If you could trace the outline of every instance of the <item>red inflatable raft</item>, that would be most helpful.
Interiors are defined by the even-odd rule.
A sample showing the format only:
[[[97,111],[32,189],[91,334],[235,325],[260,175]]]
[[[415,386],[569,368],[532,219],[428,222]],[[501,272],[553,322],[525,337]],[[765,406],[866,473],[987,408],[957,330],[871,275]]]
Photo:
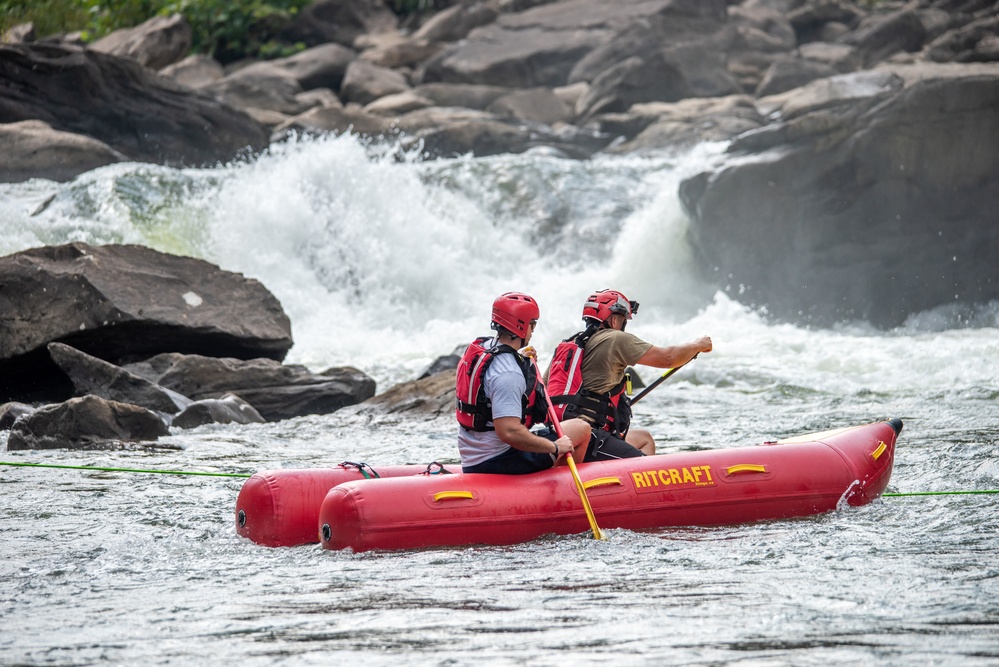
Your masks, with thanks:
[[[318,520],[320,507],[329,490],[340,484],[355,480],[376,479],[405,476],[460,473],[460,466],[443,466],[439,464],[389,466],[374,468],[364,463],[343,462],[333,469],[282,469],[258,472],[245,482],[238,496],[236,506],[236,529],[238,534],[262,545],[274,547],[299,545],[319,542]]]
[[[856,507],[870,502],[882,493],[890,480],[896,439],[903,426],[899,419],[817,433],[751,447],[697,451],[578,465],[578,469],[600,528],[648,529],[672,526],[715,525],[804,516],[830,511],[845,503]],[[524,476],[454,474],[406,476],[339,483],[328,492],[319,509],[317,526],[323,548],[365,550],[475,544],[509,544],[527,541],[546,534],[587,533],[589,525],[569,469],[563,466]]]

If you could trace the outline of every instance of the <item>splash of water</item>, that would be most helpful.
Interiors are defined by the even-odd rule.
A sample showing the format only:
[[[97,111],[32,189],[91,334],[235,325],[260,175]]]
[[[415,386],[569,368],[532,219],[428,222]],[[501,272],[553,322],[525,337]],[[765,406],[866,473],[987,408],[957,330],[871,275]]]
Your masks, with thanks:
[[[716,377],[708,364],[698,363],[683,377],[750,387],[769,377],[797,392],[787,377],[790,368],[801,386],[884,392],[912,383],[945,383],[956,371],[969,379],[980,375],[982,360],[999,358],[987,335],[948,330],[933,312],[916,317],[905,327],[887,335],[860,324],[819,332],[773,323],[697,280],[685,240],[687,221],[676,195],[679,180],[719,157],[719,145],[702,145],[686,156],[608,157],[578,162],[537,154],[425,161],[411,155],[375,151],[352,136],[296,140],[275,147],[257,159],[208,169],[178,169],[140,164],[119,164],[92,171],[65,185],[45,181],[0,185],[0,255],[36,246],[70,242],[142,244],[168,252],[198,257],[261,281],[280,299],[292,322],[295,344],[287,360],[320,370],[333,365],[353,365],[376,377],[381,387],[410,378],[434,358],[487,331],[491,301],[505,290],[527,291],[539,300],[543,316],[533,344],[545,351],[579,328],[581,305],[593,290],[611,286],[642,302],[642,315],[632,328],[647,340],[667,345],[710,333],[716,341],[714,356],[727,355],[729,369]],[[995,328],[997,308],[984,307],[973,324],[987,331]],[[919,361],[902,370],[895,361],[915,351]]]
[[[179,169],[122,163],[90,172],[65,185],[39,181],[6,187],[3,208],[16,232],[4,239],[4,253],[39,245],[81,241],[92,243],[140,243],[168,252],[195,256],[258,279],[278,297],[291,318],[296,342],[289,360],[316,366],[346,363],[384,370],[401,365],[408,373],[486,329],[492,298],[507,290],[521,290],[537,296],[543,311],[538,343],[551,344],[578,325],[580,305],[591,291],[612,285],[641,294],[647,308],[670,320],[690,316],[708,302],[711,293],[691,280],[683,235],[686,223],[674,194],[682,170],[674,158],[630,158],[576,162],[543,155],[423,162],[407,154],[376,155],[353,136],[297,140],[275,147],[257,160],[213,169]]]

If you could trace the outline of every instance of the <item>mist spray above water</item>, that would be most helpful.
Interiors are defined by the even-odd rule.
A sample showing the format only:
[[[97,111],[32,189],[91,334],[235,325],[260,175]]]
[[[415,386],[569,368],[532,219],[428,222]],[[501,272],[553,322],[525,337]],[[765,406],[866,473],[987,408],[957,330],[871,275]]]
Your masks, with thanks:
[[[254,161],[206,169],[174,169],[151,165],[119,164],[88,172],[67,185],[45,181],[0,185],[0,254],[68,242],[143,244],[170,253],[195,256],[259,280],[278,297],[290,318],[295,344],[286,361],[319,369],[350,364],[377,378],[379,390],[415,376],[428,362],[487,332],[491,302],[502,291],[525,291],[538,298],[543,316],[534,341],[544,358],[560,340],[580,328],[581,305],[592,291],[610,286],[641,302],[643,311],[630,330],[661,345],[709,334],[715,339],[714,357],[726,355],[751,378],[768,368],[779,377],[788,364],[797,364],[801,379],[814,372],[816,382],[888,377],[899,378],[898,368],[885,375],[885,347],[907,355],[926,341],[933,317],[924,313],[902,343],[862,325],[818,332],[774,324],[698,280],[685,239],[688,224],[676,194],[679,181],[719,157],[719,146],[703,145],[685,157],[604,157],[580,162],[539,154],[423,161],[411,155],[376,151],[352,136],[294,141],[275,147]],[[994,327],[996,308],[983,312],[981,327]],[[935,365],[914,381],[928,381],[940,371]]]
[[[683,236],[686,222],[674,193],[682,170],[674,159],[617,158],[578,162],[545,155],[426,161],[396,154],[377,155],[352,136],[302,140],[275,147],[255,161],[213,169],[176,170],[146,165],[116,165],[87,173],[69,185],[37,182],[8,190],[12,200],[4,204],[18,230],[4,251],[72,241],[141,243],[168,252],[196,256],[257,279],[275,293],[291,318],[295,342],[289,360],[316,366],[340,364],[417,367],[488,329],[489,307],[495,295],[512,289],[533,294],[543,307],[538,342],[551,345],[578,326],[581,303],[590,292],[609,286],[635,293],[651,316],[673,320],[691,316],[710,301],[711,292],[693,283]]]

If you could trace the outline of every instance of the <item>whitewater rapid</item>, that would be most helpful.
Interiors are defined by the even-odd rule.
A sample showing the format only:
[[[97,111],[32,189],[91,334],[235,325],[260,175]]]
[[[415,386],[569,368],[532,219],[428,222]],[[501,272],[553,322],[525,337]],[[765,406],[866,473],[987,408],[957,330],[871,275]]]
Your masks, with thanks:
[[[236,536],[233,510],[241,479],[186,475],[186,470],[241,474],[276,468],[330,466],[347,459],[376,465],[457,461],[454,419],[338,412],[268,423],[175,429],[152,446],[93,451],[67,450],[5,451],[6,432],[0,432],[0,450],[13,466],[0,468],[4,502],[0,517],[0,664],[158,664],[325,665],[335,660],[372,665],[645,665],[738,664],[994,665],[999,657],[999,576],[994,555],[999,546],[994,490],[999,489],[999,309],[988,303],[958,327],[946,311],[913,314],[905,326],[885,333],[860,321],[822,330],[780,323],[735,301],[739,285],[708,285],[696,278],[676,189],[681,178],[722,157],[718,146],[702,146],[688,156],[610,157],[580,162],[533,154],[432,161],[374,148],[345,136],[284,144],[252,161],[196,170],[121,163],[84,174],[71,183],[0,184],[0,256],[32,247],[70,242],[143,244],[167,252],[198,257],[259,280],[278,297],[290,318],[295,342],[287,360],[314,368],[352,365],[376,378],[379,392],[415,376],[428,362],[487,330],[490,303],[502,290],[528,291],[542,303],[535,344],[543,355],[578,326],[582,301],[595,289],[613,286],[643,305],[628,329],[659,345],[711,334],[715,351],[700,356],[635,406],[635,420],[653,433],[661,453],[738,446],[892,417],[904,419],[889,491],[980,494],[894,497],[805,519],[642,532],[616,530],[599,543],[584,534],[544,538],[519,545],[354,554],[308,546],[270,550]],[[659,371],[638,368],[647,381]]]
[[[350,135],[302,139],[275,146],[258,158],[202,170],[129,163],[102,167],[65,184],[42,181],[0,185],[0,255],[36,246],[70,242],[143,244],[165,252],[197,257],[259,280],[279,298],[292,323],[294,345],[286,360],[319,370],[338,365],[354,365],[375,377],[381,390],[412,377],[433,360],[487,331],[491,299],[504,291],[525,291],[538,298],[543,313],[534,344],[545,351],[578,329],[582,301],[594,290],[612,286],[642,303],[641,315],[631,327],[646,339],[663,344],[711,334],[717,352],[755,369],[794,364],[818,379],[827,374],[839,382],[899,376],[898,369],[885,373],[887,363],[918,348],[970,346],[973,354],[995,359],[994,347],[967,341],[978,337],[961,331],[996,329],[998,307],[990,304],[967,329],[947,329],[933,313],[914,314],[911,325],[886,334],[858,323],[818,332],[775,323],[731,299],[739,285],[711,286],[698,279],[685,237],[688,222],[676,194],[679,181],[723,157],[723,145],[704,144],[688,154],[653,157],[605,157],[581,162],[540,154],[424,161],[416,155],[371,146]],[[916,384],[961,370],[967,357],[959,356],[912,369],[921,375]],[[901,382],[915,380],[906,371]]]

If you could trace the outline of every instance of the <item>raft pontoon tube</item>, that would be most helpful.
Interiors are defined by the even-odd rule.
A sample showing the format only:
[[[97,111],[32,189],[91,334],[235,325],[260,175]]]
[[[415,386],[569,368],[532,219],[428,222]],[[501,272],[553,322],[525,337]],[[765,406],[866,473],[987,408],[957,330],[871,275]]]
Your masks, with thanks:
[[[891,475],[896,439],[902,428],[901,420],[893,420],[816,433],[750,447],[696,451],[577,465],[598,524],[603,529],[624,528],[638,530],[677,526],[708,526],[805,516],[827,512],[843,505],[858,506],[871,502],[886,489]],[[331,488],[320,506],[318,528],[325,549],[401,549],[455,545],[520,543],[548,534],[588,533],[588,522],[569,469],[562,466],[542,472],[519,476],[479,474],[400,476],[384,479],[343,482]]]
[[[318,518],[321,505],[329,490],[345,482],[369,479],[375,480],[400,476],[434,475],[460,472],[460,467],[437,464],[386,466],[372,467],[366,464],[346,461],[333,468],[311,469],[279,469],[259,472],[250,477],[243,485],[237,499],[235,515],[237,533],[261,545],[273,547],[294,546],[319,542]]]

